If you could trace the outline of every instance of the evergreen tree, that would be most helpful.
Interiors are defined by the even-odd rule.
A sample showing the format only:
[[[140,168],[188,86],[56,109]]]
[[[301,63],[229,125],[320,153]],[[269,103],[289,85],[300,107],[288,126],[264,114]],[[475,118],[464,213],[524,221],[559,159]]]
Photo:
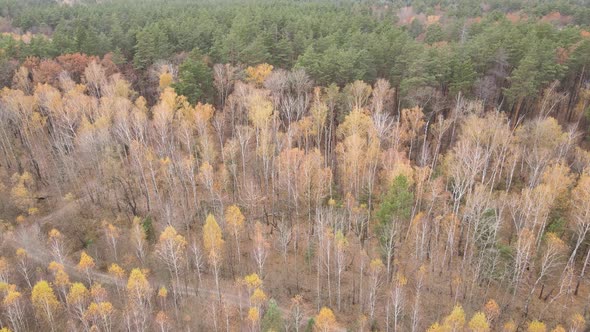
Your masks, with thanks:
[[[210,101],[213,95],[213,83],[212,72],[211,70],[204,61],[202,55],[198,49],[194,49],[189,55],[187,59],[183,62],[179,68],[178,82],[172,85],[172,86],[178,94],[186,96],[191,103],[195,103],[198,101]]]
[[[261,328],[263,332],[269,332],[273,331],[276,332],[284,330],[284,324],[281,311],[274,299],[271,299],[268,303],[268,307],[262,319]]]

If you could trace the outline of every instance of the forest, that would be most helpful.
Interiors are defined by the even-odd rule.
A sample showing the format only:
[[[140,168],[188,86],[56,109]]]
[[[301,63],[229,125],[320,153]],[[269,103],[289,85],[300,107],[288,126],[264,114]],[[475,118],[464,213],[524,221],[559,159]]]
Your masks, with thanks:
[[[432,332],[581,332],[590,330],[590,1],[582,0],[175,0],[0,0],[0,332],[40,331],[129,332],[158,331],[339,332],[343,331]]]

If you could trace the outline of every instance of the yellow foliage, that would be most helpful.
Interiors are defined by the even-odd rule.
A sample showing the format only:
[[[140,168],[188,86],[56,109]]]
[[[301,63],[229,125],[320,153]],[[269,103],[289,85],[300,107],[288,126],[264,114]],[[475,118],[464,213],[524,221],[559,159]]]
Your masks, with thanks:
[[[18,248],[16,251],[16,255],[19,259],[23,259],[27,258],[28,255],[26,250],[22,248]]]
[[[342,232],[341,230],[338,230],[335,235],[335,244],[338,251],[343,251],[348,245],[348,241],[346,237]]]
[[[260,93],[254,93],[249,97],[248,102],[248,112],[249,119],[252,123],[255,128],[260,129],[266,127],[273,113],[273,105],[267,97]]]
[[[561,325],[557,325],[551,332],[566,332],[565,327],[564,329]]]
[[[160,310],[157,314],[155,319],[156,323],[160,324],[161,325],[165,325],[169,323],[169,318],[165,312],[161,311]]]
[[[150,291],[150,287],[149,283],[144,274],[140,269],[135,268],[131,272],[128,281],[127,285],[128,295],[132,300],[141,300],[147,296],[149,296]]]
[[[83,303],[89,298],[90,293],[89,291],[82,283],[76,282],[71,285],[70,290],[66,297],[67,303],[71,305],[75,305]]]
[[[585,328],[586,322],[584,316],[578,313],[574,313],[570,318],[569,321],[570,327],[570,331],[581,331]]]
[[[446,325],[454,331],[459,331],[464,328],[465,322],[465,314],[463,309],[461,305],[456,305],[453,309],[451,313],[445,318],[444,323]]]
[[[546,326],[544,323],[537,320],[534,320],[528,324],[527,331],[528,332],[546,332],[547,330]]]
[[[402,274],[398,272],[396,275],[395,281],[398,286],[401,287],[405,286],[406,285],[408,281],[406,277]]]
[[[269,75],[270,75],[273,69],[273,66],[265,63],[258,65],[254,67],[249,66],[246,70],[247,80],[254,83],[259,86],[261,86]]]
[[[483,310],[486,315],[490,321],[494,320],[499,316],[500,312],[500,308],[496,301],[492,299],[490,299],[485,305]]]
[[[110,223],[106,223],[105,230],[106,233],[108,237],[118,238],[120,234],[120,230],[117,227]]]
[[[440,325],[437,321],[436,323],[432,324],[427,330],[427,332],[447,332],[448,330],[449,329],[445,326]]]
[[[338,135],[342,137],[346,137],[354,135],[357,135],[363,138],[367,138],[370,134],[374,133],[373,121],[366,111],[361,109],[354,109],[347,115],[342,123],[337,130]]]
[[[54,239],[62,238],[62,234],[57,229],[53,228],[48,233],[49,238]]]
[[[168,293],[168,290],[165,288],[167,287],[161,286],[158,292],[158,297],[162,298],[166,298]]]
[[[256,273],[253,273],[244,277],[244,282],[249,289],[253,289],[258,288],[262,285],[262,281]]]
[[[108,271],[108,273],[114,277],[118,279],[123,279],[125,275],[125,270],[118,265],[119,264],[113,263],[109,266]]]
[[[33,195],[29,189],[32,185],[32,176],[27,172],[22,173],[24,174],[19,175],[18,173],[14,174],[12,178],[13,184],[10,195],[11,199],[16,206],[20,209],[24,211],[33,206],[34,200]]]
[[[328,332],[335,331],[337,326],[336,325],[336,319],[331,309],[323,307],[315,318],[314,330],[318,332]]]
[[[210,255],[213,254],[219,255],[219,252],[222,248],[224,241],[222,237],[222,232],[213,215],[209,214],[206,219],[205,224],[203,228],[203,244],[205,249]]]
[[[64,200],[67,202],[73,202],[75,199],[75,195],[70,192],[69,192],[64,196]]]
[[[111,316],[114,312],[113,305],[109,302],[101,302],[97,303],[92,301],[88,307],[85,313],[84,312],[84,317],[89,320],[95,321],[102,317],[106,317]]]
[[[166,73],[162,73],[159,78],[159,88],[162,90],[170,86],[170,85],[173,81],[173,75],[168,72],[164,72]]]
[[[236,234],[240,232],[244,225],[245,218],[243,214],[241,213],[240,208],[236,205],[231,205],[226,209],[225,214],[225,219],[227,223]]]
[[[258,306],[262,304],[267,300],[267,296],[266,295],[260,288],[256,288],[250,298],[251,303]]]
[[[374,272],[375,273],[380,273],[385,267],[383,263],[380,258],[376,258],[372,260],[370,264],[370,270]]]
[[[91,285],[90,293],[94,301],[100,302],[105,301],[108,295],[108,293],[106,289],[99,283],[95,283]]]
[[[95,267],[94,259],[90,256],[84,251],[82,251],[80,256],[80,260],[76,268],[82,271],[86,271]]]
[[[27,211],[28,215],[33,216],[38,214],[39,213],[39,209],[35,207],[29,207]]]
[[[16,290],[16,286],[14,285],[10,285],[7,287],[7,291],[2,303],[5,307],[8,307],[16,303],[22,296],[22,294]]]
[[[254,324],[259,321],[259,319],[260,317],[258,308],[254,307],[250,307],[248,313],[248,320],[253,324]]]
[[[52,319],[49,315],[53,315],[54,311],[60,308],[60,304],[55,295],[53,290],[47,281],[41,280],[35,284],[32,290],[31,297],[32,303],[38,315],[47,319]]]
[[[66,287],[71,284],[70,283],[69,275],[64,271],[63,267],[61,268],[56,270],[54,278],[54,284],[59,287]]]
[[[472,332],[486,332],[490,331],[490,328],[486,317],[484,313],[480,312],[476,312],[478,313],[475,313],[471,320],[470,320],[468,325]]]

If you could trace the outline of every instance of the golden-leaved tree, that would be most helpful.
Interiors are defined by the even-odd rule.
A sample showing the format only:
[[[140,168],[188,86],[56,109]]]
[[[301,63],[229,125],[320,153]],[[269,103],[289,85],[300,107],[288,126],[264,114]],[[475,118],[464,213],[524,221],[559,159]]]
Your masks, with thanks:
[[[208,256],[208,261],[214,272],[216,287],[219,299],[221,299],[221,294],[219,286],[219,272],[222,259],[222,254],[224,242],[221,229],[217,223],[215,217],[211,214],[209,214],[206,219],[203,229],[203,245]]]

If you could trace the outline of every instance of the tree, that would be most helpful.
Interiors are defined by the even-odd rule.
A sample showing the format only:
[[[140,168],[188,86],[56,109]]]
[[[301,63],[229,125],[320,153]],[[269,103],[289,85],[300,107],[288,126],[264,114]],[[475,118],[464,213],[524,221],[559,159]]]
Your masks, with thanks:
[[[70,289],[66,299],[68,306],[68,308],[73,315],[82,325],[84,329],[88,329],[88,323],[84,315],[88,304],[90,299],[90,293],[88,289],[81,283],[72,283]]]
[[[30,289],[31,287],[32,289],[31,276],[31,265],[30,263],[28,254],[26,250],[22,248],[17,248],[16,253],[18,271],[23,277],[27,283]]]
[[[119,294],[122,285],[124,281],[126,274],[125,270],[115,263],[113,263],[109,266],[108,271],[109,275],[110,275],[115,278],[117,291]]]
[[[170,277],[174,279],[173,287],[175,296],[179,296],[178,289],[180,286],[180,278],[181,270],[186,259],[186,252],[187,242],[183,236],[177,233],[173,226],[167,226],[160,236],[156,248],[156,252],[160,259],[167,265],[170,275]]]
[[[15,285],[7,285],[7,289],[5,293],[4,297],[2,301],[2,306],[4,309],[9,323],[13,330],[16,331],[26,330],[27,325],[25,318],[26,310],[26,305],[23,298],[22,293],[17,290]]]
[[[152,24],[146,27],[135,35],[136,40],[134,62],[135,67],[139,69],[144,69],[146,68],[157,60],[166,59],[171,49],[172,49],[167,35],[164,31],[162,25],[155,23],[157,24]]]
[[[234,237],[236,245],[238,259],[238,263],[242,262],[241,261],[240,244],[240,240],[239,238],[243,230],[244,226],[245,217],[241,212],[239,207],[236,205],[232,205],[226,208],[225,215],[225,220],[228,226]]]
[[[284,324],[281,311],[274,299],[271,299],[268,304],[266,311],[262,319],[261,324],[261,330],[264,332],[276,331],[280,331],[284,330]]]
[[[571,332],[576,332],[583,331],[586,325],[586,321],[583,315],[579,313],[573,313],[569,319],[569,323],[570,329]]]
[[[293,324],[293,326],[296,332],[299,332],[300,327],[303,320],[303,311],[302,307],[303,303],[303,299],[301,295],[296,295],[291,299],[290,318]]]
[[[50,230],[48,234],[48,240],[52,253],[54,257],[59,263],[64,264],[65,246],[63,239],[63,235],[55,228]]]
[[[444,319],[444,325],[448,327],[453,332],[463,331],[465,323],[465,314],[463,309],[461,305],[456,305],[453,309],[451,313]]]
[[[146,253],[146,242],[147,234],[144,225],[145,225],[140,218],[136,216],[133,219],[133,223],[131,231],[131,240],[133,244],[135,249],[135,253],[138,259],[143,263]]]
[[[260,222],[256,222],[255,226],[254,245],[252,254],[253,258],[256,263],[258,270],[258,274],[262,276],[263,269],[266,259],[268,255],[268,250],[270,246],[268,242],[265,237],[263,227]]]
[[[150,309],[151,305],[150,301],[151,287],[145,275],[141,270],[136,268],[131,271],[127,284],[127,307],[130,326],[129,328],[139,331],[144,331],[147,329]]]
[[[369,302],[369,311],[370,319],[373,320],[375,311],[378,293],[378,290],[382,282],[382,274],[384,265],[380,259],[377,258],[372,260],[369,266],[370,279],[369,296],[368,300]]]
[[[535,321],[530,322],[527,327],[527,332],[546,332],[547,330],[546,326],[544,323],[537,320],[533,320]]]
[[[397,332],[398,328],[398,322],[403,311],[403,308],[405,304],[405,295],[404,289],[407,284],[407,278],[401,274],[398,274],[393,282],[393,287],[391,291],[391,301],[393,308],[392,307],[393,314],[394,328],[394,332]]]
[[[273,66],[265,63],[258,65],[254,67],[248,66],[250,67],[246,68],[247,80],[253,83],[258,86],[262,86],[265,80],[271,73],[273,69]]]
[[[258,331],[258,327],[260,319],[260,313],[258,308],[254,307],[250,307],[248,311],[248,315],[247,318],[250,323],[250,327],[252,332]]]
[[[348,241],[346,237],[341,230],[337,230],[335,237],[336,257],[336,267],[338,276],[337,278],[338,298],[337,296],[338,311],[341,307],[341,277],[345,267],[346,249],[348,246]]]
[[[488,321],[484,313],[480,312],[476,312],[473,316],[471,320],[469,321],[468,325],[472,332],[487,332],[491,331],[489,326]]]
[[[395,178],[387,194],[384,198],[376,214],[379,223],[377,231],[387,269],[387,278],[391,278],[392,271],[391,267],[394,257],[394,252],[397,239],[397,235],[400,230],[400,224],[407,223],[411,215],[413,204],[413,194],[410,190],[408,181],[405,176],[401,175]]]
[[[483,311],[489,322],[492,323],[499,317],[500,313],[500,308],[496,301],[494,299],[490,299],[485,305],[483,309]]]
[[[336,319],[331,309],[326,307],[322,307],[319,312],[314,319],[315,324],[314,325],[314,331],[321,332],[332,332],[337,330],[337,324]]]
[[[221,300],[221,294],[219,286],[219,270],[222,259],[222,253],[224,241],[222,237],[222,232],[213,215],[209,214],[206,219],[203,229],[203,245],[208,255],[208,259],[209,263],[213,268],[219,300]]]
[[[106,235],[107,240],[113,251],[114,257],[116,262],[118,260],[117,251],[117,241],[120,235],[120,229],[111,223],[105,222],[104,227],[105,237]]]
[[[49,264],[48,268],[54,275],[54,285],[57,289],[62,300],[66,300],[68,290],[71,284],[69,276],[65,271],[63,265],[54,261]]]
[[[113,319],[115,314],[115,310],[113,306],[110,302],[91,302],[84,314],[85,319],[90,322],[100,327],[102,331],[108,332],[112,332]]]
[[[47,281],[42,280],[37,282],[33,288],[31,294],[31,300],[36,313],[41,319],[45,320],[52,331],[56,331],[56,319],[61,306],[55,295],[53,290]]]
[[[189,102],[194,104],[198,101],[210,102],[213,90],[213,76],[211,70],[204,61],[203,57],[198,49],[194,49],[189,55],[185,61],[180,65],[178,73],[178,81],[171,85],[179,95],[186,96]]]
[[[90,271],[95,267],[95,263],[93,258],[90,256],[84,251],[82,251],[80,255],[80,259],[78,264],[76,267],[78,270],[85,273],[89,284],[92,284],[92,279]]]

